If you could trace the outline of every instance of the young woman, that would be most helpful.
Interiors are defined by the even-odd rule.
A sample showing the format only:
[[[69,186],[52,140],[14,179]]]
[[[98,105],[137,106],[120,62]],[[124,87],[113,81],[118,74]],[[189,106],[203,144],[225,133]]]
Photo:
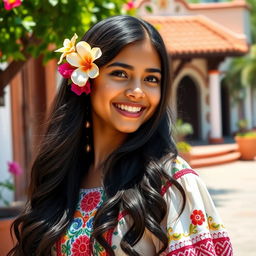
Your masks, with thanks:
[[[127,16],[115,16],[99,22],[88,31],[80,42],[76,44],[77,35],[70,40],[66,39],[62,48],[57,51],[62,52],[59,69],[64,79],[55,100],[47,129],[37,157],[33,165],[27,206],[25,211],[13,224],[18,243],[8,255],[30,256],[69,255],[79,256],[94,255],[142,255],[146,256],[161,255],[223,255],[227,256],[232,255],[231,244],[206,188],[195,171],[191,169],[185,161],[179,157],[170,133],[170,122],[168,106],[170,87],[170,73],[169,58],[160,35],[154,27],[140,19]]]

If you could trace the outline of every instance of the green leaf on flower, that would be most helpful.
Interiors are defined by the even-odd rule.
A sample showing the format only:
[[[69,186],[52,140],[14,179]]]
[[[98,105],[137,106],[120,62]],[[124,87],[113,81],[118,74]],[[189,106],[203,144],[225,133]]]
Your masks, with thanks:
[[[147,5],[148,6],[145,6],[146,11],[150,13],[154,12],[153,11],[152,7]]]
[[[179,233],[175,233],[174,232],[173,237],[175,240],[179,240],[182,236],[183,235]]]
[[[191,224],[190,223],[189,229],[189,233],[192,234],[196,234],[198,232],[195,225]]]

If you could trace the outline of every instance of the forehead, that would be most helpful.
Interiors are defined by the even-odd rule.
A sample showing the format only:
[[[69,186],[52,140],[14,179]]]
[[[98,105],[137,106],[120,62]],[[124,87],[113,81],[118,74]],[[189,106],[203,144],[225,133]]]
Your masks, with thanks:
[[[146,40],[136,42],[129,44],[122,49],[117,56],[114,57],[109,63],[109,64],[117,61],[121,62],[134,66],[142,65],[146,68],[161,68],[161,63],[160,58],[158,53],[152,44],[149,39],[144,39]]]

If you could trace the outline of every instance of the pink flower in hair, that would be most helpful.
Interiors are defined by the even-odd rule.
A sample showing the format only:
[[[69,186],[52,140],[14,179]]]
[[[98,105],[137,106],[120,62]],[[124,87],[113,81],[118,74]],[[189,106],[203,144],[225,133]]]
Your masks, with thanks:
[[[64,63],[58,66],[58,72],[65,78],[70,78],[72,73],[76,68],[72,66],[68,63]]]
[[[75,93],[79,96],[84,92],[85,93],[88,95],[91,91],[91,85],[89,81],[90,80],[88,80],[85,86],[81,87],[73,83],[71,85],[71,91],[73,91]]]

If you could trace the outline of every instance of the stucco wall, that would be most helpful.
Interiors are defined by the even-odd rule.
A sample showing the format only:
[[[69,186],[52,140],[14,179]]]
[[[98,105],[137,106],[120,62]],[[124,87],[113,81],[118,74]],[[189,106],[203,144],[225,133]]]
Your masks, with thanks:
[[[0,107],[0,181],[2,181],[10,177],[8,170],[7,161],[12,161],[12,136],[11,113],[10,92],[10,86],[5,87],[5,105],[4,107]],[[13,193],[5,190],[4,194],[5,198],[9,201],[11,201],[13,197]]]

